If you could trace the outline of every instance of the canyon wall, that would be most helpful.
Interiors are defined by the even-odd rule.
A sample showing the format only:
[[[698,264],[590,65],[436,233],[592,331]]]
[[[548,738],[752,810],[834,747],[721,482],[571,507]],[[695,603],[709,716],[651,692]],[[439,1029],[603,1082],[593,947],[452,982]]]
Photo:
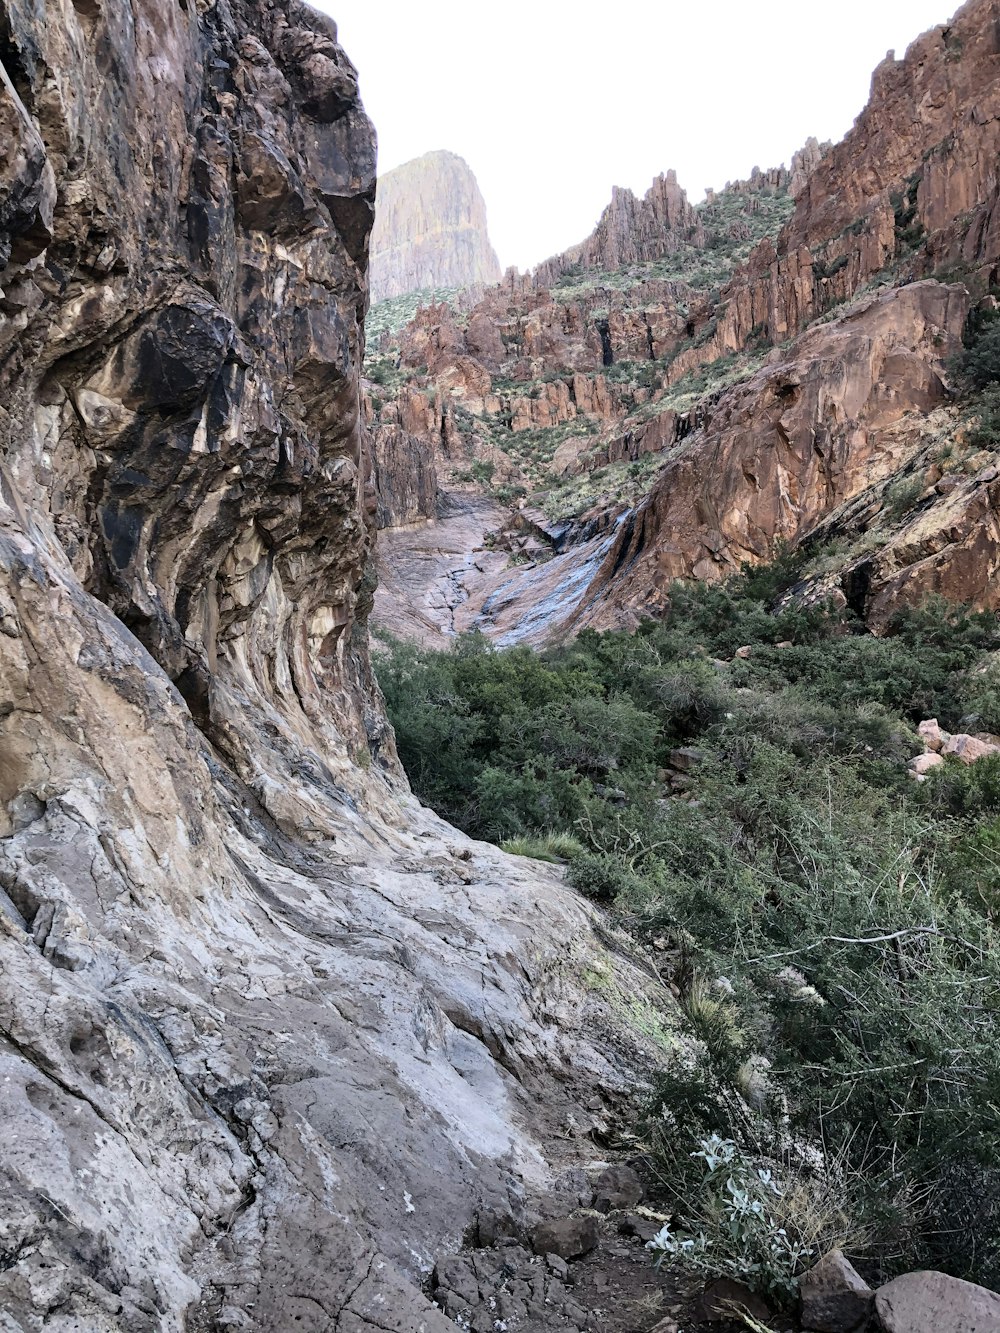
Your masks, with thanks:
[[[371,246],[371,295],[376,302],[417,290],[465,287],[498,282],[501,268],[488,236],[486,206],[473,172],[462,158],[445,150],[427,154],[385,173],[378,180],[378,206]]]
[[[1,0],[0,11],[0,1119],[0,1321],[7,1333],[194,1333],[453,1328],[420,1289],[436,1258],[458,1247],[479,1214],[524,1221],[550,1179],[544,1130],[626,1095],[650,1060],[579,977],[600,954],[588,910],[549,873],[463,839],[415,805],[400,774],[367,657],[375,489],[358,388],[375,183],[374,137],[334,24],[297,0],[165,4],[154,0]],[[615,962],[629,994],[646,983]]]
[[[773,557],[778,545],[832,532],[847,552],[837,592],[880,629],[901,601],[918,602],[932,592],[991,608],[1000,604],[993,573],[1000,563],[1000,521],[995,510],[995,451],[979,440],[954,398],[953,358],[971,305],[992,301],[1000,270],[1000,8],[995,0],[969,0],[953,18],[914,41],[903,59],[887,58],[873,75],[870,100],[845,140],[833,147],[810,141],[787,170],[757,172],[691,209],[672,177],[662,177],[644,202],[619,191],[589,241],[522,278],[510,274],[462,319],[442,305],[424,310],[398,337],[399,362],[415,379],[400,394],[427,392],[439,409],[425,443],[447,478],[441,435],[464,435],[466,459],[486,459],[523,508],[511,523],[558,520],[549,556],[474,581],[466,589],[479,626],[503,642],[559,636],[585,625],[612,627],[664,609],[673,578],[719,579]],[[893,489],[922,498],[905,510]]]

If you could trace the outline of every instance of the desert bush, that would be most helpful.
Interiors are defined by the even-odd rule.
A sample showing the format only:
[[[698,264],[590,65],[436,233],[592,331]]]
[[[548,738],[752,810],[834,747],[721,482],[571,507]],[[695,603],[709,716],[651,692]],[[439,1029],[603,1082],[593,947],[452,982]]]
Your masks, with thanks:
[[[900,613],[884,637],[872,637],[845,612],[794,605],[801,555],[785,551],[773,568],[747,571],[724,587],[675,586],[666,615],[631,634],[586,632],[561,649],[495,651],[475,635],[441,655],[396,645],[378,667],[402,757],[418,794],[468,831],[568,859],[567,880],[656,953],[661,974],[682,998],[671,1021],[686,1026],[690,1043],[658,1079],[641,1128],[662,1179],[701,1192],[699,1145],[714,1134],[736,1145],[741,1160],[773,1174],[783,1192],[768,1199],[767,1229],[814,1253],[803,1224],[789,1222],[780,1200],[818,1198],[842,1182],[844,1228],[862,1256],[887,1275],[904,1265],[938,1267],[988,1284],[1000,1282],[1000,1126],[1000,1032],[993,1020],[1000,987],[1000,953],[994,933],[1000,902],[1000,760],[944,764],[919,786],[906,775],[918,720],[936,715],[950,731],[971,720],[997,725],[996,619],[935,602]],[[680,742],[697,752],[684,776],[684,799],[668,799],[662,772]],[[796,1269],[753,1239],[764,1289]],[[707,1272],[733,1262],[714,1242],[699,1251]],[[704,1211],[683,1223],[687,1240],[708,1226]],[[744,643],[752,654],[722,664]],[[555,852],[553,834],[573,839]]]

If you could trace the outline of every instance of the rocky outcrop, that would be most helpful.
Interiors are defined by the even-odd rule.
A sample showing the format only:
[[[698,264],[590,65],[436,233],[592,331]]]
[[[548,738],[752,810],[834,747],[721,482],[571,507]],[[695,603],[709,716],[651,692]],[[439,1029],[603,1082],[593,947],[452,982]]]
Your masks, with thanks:
[[[572,268],[614,271],[624,266],[656,260],[675,252],[683,242],[700,246],[705,243],[705,233],[699,215],[678,183],[676,173],[671,170],[655,179],[648,193],[640,200],[631,190],[615,187],[610,202],[590,237],[576,247],[537,266],[533,273],[535,284],[540,287],[550,286]]]
[[[414,291],[496,283],[502,272],[488,235],[486,206],[473,172],[463,158],[446,151],[435,151],[400,166],[379,177],[376,219],[371,246],[371,295],[376,302]]]
[[[630,1048],[604,1003],[576,981],[577,961],[592,952],[588,912],[547,873],[460,838],[416,806],[405,789],[369,669],[365,621],[371,598],[372,458],[360,415],[359,368],[374,187],[374,139],[334,25],[297,0],[165,5],[155,0],[0,0],[0,656],[0,1170],[0,1321],[9,1332],[154,1333],[452,1327],[419,1290],[438,1253],[456,1250],[479,1208],[532,1223],[532,1197],[550,1175],[538,1138],[591,1100],[624,1095]],[[629,971],[625,993],[647,984]]]
[[[989,284],[1000,256],[1000,186],[995,167],[1000,145],[1000,13],[995,0],[968,0],[951,21],[927,32],[897,61],[891,52],[873,74],[870,101],[846,137],[796,180],[796,213],[775,242],[763,241],[743,271],[724,289],[718,306],[704,306],[695,319],[697,328],[718,327],[691,362],[698,365],[741,347],[761,333],[778,346],[817,316],[850,297],[882,271],[896,266],[907,276],[923,276],[940,269],[963,268]]]
[[[924,413],[945,400],[944,362],[958,344],[969,306],[966,290],[927,281],[888,292],[841,320],[812,328],[795,344],[787,360],[779,357],[752,379],[722,395],[677,457],[666,464],[648,500],[626,519],[600,573],[588,591],[587,620],[651,612],[662,606],[672,580],[689,577],[716,580],[738,570],[742,563],[767,561],[780,541],[792,543],[815,528],[827,513],[880,478],[894,475],[907,455],[907,441],[889,429],[910,413]]]

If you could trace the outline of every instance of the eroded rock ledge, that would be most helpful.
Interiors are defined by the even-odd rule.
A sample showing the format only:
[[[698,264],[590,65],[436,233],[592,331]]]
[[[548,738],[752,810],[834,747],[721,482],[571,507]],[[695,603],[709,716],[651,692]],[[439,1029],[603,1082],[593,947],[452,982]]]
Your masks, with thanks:
[[[436,1255],[455,1249],[479,1209],[523,1215],[551,1172],[539,1144],[585,1100],[628,1095],[634,1053],[608,998],[580,984],[584,963],[598,953],[587,912],[550,874],[458,837],[418,807],[405,790],[369,670],[365,622],[370,596],[371,461],[359,417],[358,377],[374,182],[374,139],[334,25],[295,0],[47,0],[1,0],[0,7],[0,1102],[4,1207],[0,1225],[0,1322],[6,1332],[433,1329],[449,1327],[419,1291]],[[619,961],[629,991],[646,983]]]

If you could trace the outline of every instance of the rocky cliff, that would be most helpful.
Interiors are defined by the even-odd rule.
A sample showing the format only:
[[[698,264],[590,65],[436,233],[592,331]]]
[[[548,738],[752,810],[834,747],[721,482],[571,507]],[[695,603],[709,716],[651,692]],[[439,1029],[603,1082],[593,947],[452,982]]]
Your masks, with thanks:
[[[436,1258],[457,1247],[479,1211],[524,1221],[551,1175],[543,1132],[625,1093],[630,1046],[604,1001],[581,982],[576,960],[600,955],[586,910],[551,877],[453,834],[408,797],[369,669],[366,631],[374,494],[358,384],[375,184],[374,138],[334,25],[297,0],[164,4],[159,0],[2,0],[0,22],[0,1107],[4,1206],[0,1226],[0,1323],[11,1333],[211,1333],[217,1330],[449,1329],[419,1289]]]
[[[501,268],[489,239],[485,203],[473,172],[461,157],[446,151],[436,151],[399,166],[379,177],[376,221],[371,244],[371,291],[374,302],[423,289],[451,288],[498,282]]]
[[[676,251],[685,242],[703,246],[706,236],[699,214],[690,204],[684,191],[678,183],[675,171],[671,170],[657,178],[641,201],[631,190],[614,187],[611,200],[592,234],[578,246],[539,265],[533,275],[538,286],[549,286],[571,269],[615,270],[625,265],[660,259]]]
[[[879,629],[902,600],[919,601],[931,592],[995,608],[1000,525],[994,508],[996,454],[956,404],[949,361],[959,349],[969,306],[992,303],[1000,262],[997,126],[1000,122],[1000,13],[994,0],[970,0],[952,20],[919,38],[900,61],[889,57],[874,74],[870,101],[844,142],[832,148],[810,141],[788,170],[757,172],[690,209],[674,181],[663,177],[643,204],[618,194],[590,240],[524,279],[511,276],[462,318],[442,306],[423,311],[398,337],[399,364],[411,377],[398,393],[427,392],[414,373],[425,366],[437,417],[425,438],[442,478],[468,476],[477,459],[493,468],[491,490],[522,510],[506,526],[533,525],[549,548],[525,561],[521,537],[511,537],[517,568],[475,572],[466,584],[471,621],[504,641],[626,623],[661,609],[673,578],[724,578],[745,562],[769,561],[780,542],[837,541],[845,556],[834,590]]]

